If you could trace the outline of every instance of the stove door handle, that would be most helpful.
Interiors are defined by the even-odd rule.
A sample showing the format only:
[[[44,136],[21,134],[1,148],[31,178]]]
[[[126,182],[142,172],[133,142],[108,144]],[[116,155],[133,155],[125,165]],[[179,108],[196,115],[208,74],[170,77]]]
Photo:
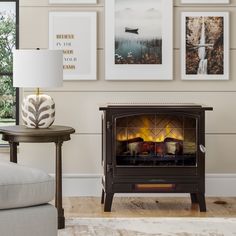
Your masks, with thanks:
[[[199,147],[202,153],[206,153],[206,147],[204,145],[200,144]]]

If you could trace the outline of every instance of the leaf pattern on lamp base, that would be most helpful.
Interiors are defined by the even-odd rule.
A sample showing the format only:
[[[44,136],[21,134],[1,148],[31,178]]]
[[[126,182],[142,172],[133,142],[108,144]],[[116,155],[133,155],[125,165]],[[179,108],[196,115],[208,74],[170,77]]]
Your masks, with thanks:
[[[53,100],[50,96],[43,94],[39,94],[41,95],[30,95],[23,99],[22,108],[21,114],[23,122],[23,124],[29,128],[46,128],[50,127],[53,123],[55,119],[55,104]]]

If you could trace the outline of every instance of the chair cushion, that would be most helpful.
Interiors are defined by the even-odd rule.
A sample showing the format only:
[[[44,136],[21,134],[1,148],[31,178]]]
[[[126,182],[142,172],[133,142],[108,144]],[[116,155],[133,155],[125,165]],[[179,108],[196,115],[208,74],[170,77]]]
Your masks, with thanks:
[[[53,206],[49,204],[42,204],[44,205],[21,208],[12,209],[0,210],[0,235],[3,236],[57,236],[57,209]]]
[[[46,203],[52,200],[54,197],[55,186],[53,178],[44,172],[40,170],[22,166],[18,164],[5,162],[0,162],[0,209],[7,209],[24,207],[38,205]]]

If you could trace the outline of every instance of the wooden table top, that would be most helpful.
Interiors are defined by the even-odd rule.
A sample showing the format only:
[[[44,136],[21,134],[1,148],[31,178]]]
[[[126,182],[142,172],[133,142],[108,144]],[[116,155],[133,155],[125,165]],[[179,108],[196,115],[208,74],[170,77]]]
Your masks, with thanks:
[[[0,133],[7,135],[20,136],[48,136],[46,137],[53,136],[57,136],[75,133],[75,129],[71,127],[66,126],[62,126],[54,125],[48,128],[43,129],[29,128],[26,127],[22,125],[16,125],[14,126],[6,126],[0,127]]]

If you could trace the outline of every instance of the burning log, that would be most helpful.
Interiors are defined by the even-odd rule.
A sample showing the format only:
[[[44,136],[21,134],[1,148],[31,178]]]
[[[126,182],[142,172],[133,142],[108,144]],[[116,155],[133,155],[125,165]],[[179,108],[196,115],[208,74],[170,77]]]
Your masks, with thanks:
[[[183,154],[183,141],[178,139],[172,138],[166,138],[164,141],[166,149],[165,151],[167,155],[168,154],[179,155]]]
[[[138,152],[137,153],[138,147],[137,148],[138,143],[145,141],[142,139],[144,138],[139,137],[135,137],[137,138],[130,139],[123,141],[117,141],[116,148],[117,150],[116,151],[118,155],[126,154],[130,154],[129,155],[133,153],[136,155]]]
[[[195,143],[185,142],[181,140],[173,138],[165,138],[164,142],[160,142],[144,141],[142,137],[138,137],[124,141],[117,141],[116,150],[117,155],[129,155],[133,156],[144,155],[167,155],[165,154],[174,155],[189,154],[195,153],[196,146]]]
[[[194,142],[183,142],[183,153],[186,154],[192,154],[196,153],[196,143]]]

